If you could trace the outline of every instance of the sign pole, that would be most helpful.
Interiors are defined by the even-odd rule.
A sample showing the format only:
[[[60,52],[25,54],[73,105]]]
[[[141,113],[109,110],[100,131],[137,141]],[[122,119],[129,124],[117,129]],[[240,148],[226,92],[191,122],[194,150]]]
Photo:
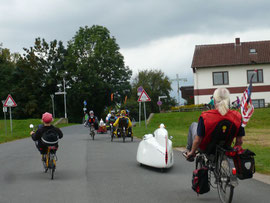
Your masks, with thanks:
[[[144,109],[145,123],[145,127],[147,128],[146,114],[146,110],[145,101],[144,103]]]
[[[139,127],[141,127],[141,102],[139,102]]]
[[[5,127],[5,133],[7,137],[7,129],[6,116],[6,110],[4,113]]]
[[[11,107],[9,107],[10,115],[10,123],[11,133],[11,137],[13,132],[12,127],[12,118]]]
[[[5,100],[2,100],[3,107],[4,119],[5,123],[4,121],[5,125],[5,134],[7,137],[7,128],[6,117],[7,107],[4,106],[5,102]]]

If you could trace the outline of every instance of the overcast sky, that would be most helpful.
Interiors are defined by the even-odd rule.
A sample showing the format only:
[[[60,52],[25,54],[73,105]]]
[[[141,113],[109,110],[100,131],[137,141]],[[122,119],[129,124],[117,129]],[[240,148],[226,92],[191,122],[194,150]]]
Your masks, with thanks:
[[[191,65],[195,45],[203,44],[232,43],[236,37],[240,37],[241,41],[253,41],[270,40],[270,0],[264,0],[152,0],[0,0],[0,41],[4,48],[8,48],[13,52],[23,53],[23,47],[29,48],[34,45],[35,38],[39,37],[44,38],[48,42],[55,39],[62,41],[66,44],[73,37],[80,27],[98,25],[107,27],[115,38],[125,59],[125,64],[133,70],[133,75],[137,74],[138,70],[151,69],[160,69],[171,79],[175,78],[177,73],[182,78],[187,78],[188,82],[181,82],[180,86],[193,85],[193,79]],[[174,83],[172,95],[176,95],[176,83]]]

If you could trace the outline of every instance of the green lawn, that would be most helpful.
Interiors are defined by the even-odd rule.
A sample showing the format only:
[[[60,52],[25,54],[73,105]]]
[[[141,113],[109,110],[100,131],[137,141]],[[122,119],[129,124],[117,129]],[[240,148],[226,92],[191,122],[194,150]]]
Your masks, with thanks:
[[[0,143],[6,142],[18,139],[29,137],[31,129],[29,127],[30,124],[32,124],[36,125],[41,124],[41,119],[29,119],[25,120],[12,120],[12,127],[13,131],[11,136],[10,123],[10,121],[8,120],[6,121],[7,127],[7,134],[6,136],[5,128],[5,124],[4,120],[0,120]],[[62,127],[72,125],[74,124],[60,124],[56,126],[58,127]]]
[[[243,148],[248,148],[256,153],[256,171],[267,174],[270,174],[270,116],[270,108],[265,108],[263,109],[255,109],[254,113],[251,118],[245,129],[246,131],[246,135],[244,139],[244,143]],[[173,147],[185,147],[187,142],[187,136],[189,127],[192,122],[197,122],[198,118],[201,113],[199,110],[194,112],[179,112],[155,114],[146,129],[145,126],[145,121],[141,122],[141,126],[140,128],[137,122],[137,126],[133,128],[134,134],[137,137],[141,138],[144,134],[151,133],[158,127],[160,123],[164,123],[168,132],[170,136],[173,136]]]

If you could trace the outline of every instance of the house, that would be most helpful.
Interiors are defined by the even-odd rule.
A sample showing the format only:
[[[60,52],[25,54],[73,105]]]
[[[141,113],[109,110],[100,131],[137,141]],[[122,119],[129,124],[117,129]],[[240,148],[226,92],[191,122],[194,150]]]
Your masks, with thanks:
[[[252,98],[254,107],[266,107],[270,102],[270,41],[240,42],[240,38],[236,38],[234,43],[206,45],[196,45],[193,57],[192,65],[194,80],[194,100],[195,104],[209,103],[211,97],[215,89],[219,87],[224,87],[230,90],[231,96],[231,102],[235,101],[237,96],[241,99],[244,91],[249,85],[250,78],[256,69],[257,71],[252,81],[253,86],[251,99]]]

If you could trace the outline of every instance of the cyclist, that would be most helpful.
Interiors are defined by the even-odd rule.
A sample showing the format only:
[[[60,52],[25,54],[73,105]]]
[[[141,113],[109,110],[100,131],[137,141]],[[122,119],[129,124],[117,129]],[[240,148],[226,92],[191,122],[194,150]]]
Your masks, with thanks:
[[[124,125],[126,128],[127,126],[128,134],[132,135],[132,123],[128,117],[126,116],[126,112],[125,110],[121,110],[120,115],[117,119],[113,125],[115,127],[119,126],[120,127],[124,127],[120,125]]]
[[[51,123],[53,120],[52,114],[51,114],[47,112],[42,115],[42,117],[43,125],[39,125],[39,129],[35,132],[34,131],[30,132],[30,133],[32,137],[33,141],[35,141],[36,146],[39,151],[42,155],[45,154],[46,154],[48,146],[56,146],[56,151],[58,147],[58,139],[60,139],[64,136],[63,135],[62,131],[58,128],[53,126]]]
[[[238,111],[234,111],[229,109],[230,99],[230,95],[229,91],[225,88],[219,88],[215,90],[213,98],[214,100],[215,109],[206,111],[207,112],[203,112],[199,118],[199,123],[192,123],[189,130],[188,139],[188,143],[187,150],[183,154],[187,159],[192,161],[195,155],[195,153],[198,148],[203,151],[204,151],[211,141],[211,135],[218,123],[224,119],[228,120],[236,126],[236,132],[234,136],[236,139],[235,146],[241,146],[243,142],[242,137],[246,135],[244,129],[241,125],[241,115]]]
[[[93,115],[95,114],[94,113],[92,109],[90,112],[89,110],[89,115],[88,119],[86,123],[86,125],[91,126],[91,124],[94,124],[95,129],[96,129],[97,131],[99,122],[97,117]]]

